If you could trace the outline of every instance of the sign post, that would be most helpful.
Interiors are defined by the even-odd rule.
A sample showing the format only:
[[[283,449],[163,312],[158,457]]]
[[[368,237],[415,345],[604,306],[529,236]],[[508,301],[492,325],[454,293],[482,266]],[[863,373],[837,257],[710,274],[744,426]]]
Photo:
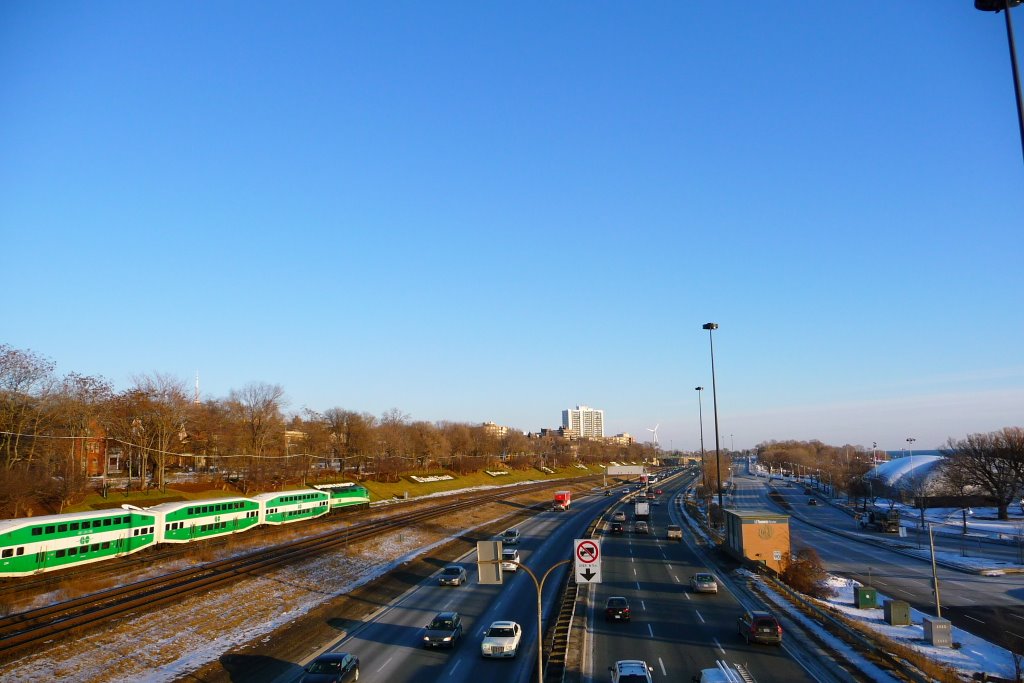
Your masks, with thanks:
[[[592,584],[601,583],[600,544],[594,539],[574,539],[574,570],[576,582],[582,584]]]

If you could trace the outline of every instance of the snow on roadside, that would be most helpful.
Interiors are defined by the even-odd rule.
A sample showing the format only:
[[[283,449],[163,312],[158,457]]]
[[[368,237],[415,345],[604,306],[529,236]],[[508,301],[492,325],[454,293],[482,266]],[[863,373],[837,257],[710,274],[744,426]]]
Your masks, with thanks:
[[[911,626],[893,626],[885,622],[882,608],[864,609],[854,607],[854,588],[860,583],[843,577],[831,576],[828,584],[836,591],[836,596],[824,601],[848,618],[858,622],[873,632],[916,650],[929,659],[950,666],[969,677],[978,671],[1003,678],[1013,679],[1015,675],[1014,655],[1005,649],[987,642],[959,628],[952,627],[952,640],[960,647],[950,648],[931,646],[925,639],[922,621],[926,614],[911,608]],[[759,581],[763,593],[793,620],[799,622],[802,628],[812,631],[833,649],[874,680],[883,681],[893,680],[797,609],[783,597],[769,588],[759,577],[754,577]],[[878,604],[883,604],[887,597],[878,593]],[[742,569],[749,576],[754,576]]]

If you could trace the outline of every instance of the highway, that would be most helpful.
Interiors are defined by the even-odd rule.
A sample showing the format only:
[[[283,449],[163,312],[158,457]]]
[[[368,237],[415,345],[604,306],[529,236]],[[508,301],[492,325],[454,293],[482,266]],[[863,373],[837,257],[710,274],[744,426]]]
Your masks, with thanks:
[[[810,506],[802,486],[777,481],[775,488],[793,506],[790,523],[793,549],[809,545],[817,551],[828,571],[876,587],[879,592],[891,598],[904,600],[923,613],[935,615],[935,603],[932,587],[932,569],[930,561],[901,553],[886,544],[895,541],[896,536],[858,530],[848,514],[826,503]],[[942,615],[957,627],[1014,652],[1024,652],[1024,576],[1017,574],[998,576],[982,576],[940,566],[936,570],[939,581]],[[742,474],[733,474],[734,492],[726,502],[740,509],[780,510],[768,496],[769,489],[765,478]],[[911,538],[899,540],[916,549],[918,543]],[[848,533],[838,536],[837,529]]]
[[[687,543],[666,540],[665,533],[671,510],[678,509],[669,499],[681,486],[681,482],[667,485],[660,505],[652,507],[651,522],[652,532],[649,536],[632,534],[632,523],[627,524],[624,534],[602,533],[602,583],[595,589],[590,622],[591,657],[587,680],[608,681],[608,667],[620,659],[643,659],[654,667],[654,680],[687,681],[701,669],[714,667],[716,658],[743,665],[759,683],[777,683],[814,680],[780,647],[745,643],[737,631],[737,619],[745,608],[720,583],[719,594],[694,594],[689,589],[689,578],[695,572],[707,569]],[[630,623],[604,622],[603,608],[609,596],[625,596],[629,601],[633,618]],[[632,520],[632,505],[624,504],[618,508],[627,511],[627,519]]]
[[[439,680],[448,683],[529,681],[536,671],[537,617],[535,584],[524,571],[506,572],[504,585],[479,585],[474,552],[459,562],[467,569],[469,582],[460,587],[438,586],[435,578],[413,588],[335,646],[333,650],[352,652],[360,658],[361,673],[365,680],[386,680],[392,683],[434,683]],[[556,562],[571,558],[574,539],[582,536],[591,520],[611,501],[602,494],[577,497],[568,512],[544,512],[517,526],[523,532],[519,547],[522,561],[540,577]],[[480,656],[480,644],[484,631],[491,622],[501,620],[517,621],[524,633],[518,656],[513,659],[485,659]],[[423,627],[440,611],[458,611],[463,619],[464,633],[460,643],[453,650],[425,650],[421,644]],[[555,570],[545,584],[544,599],[545,617],[558,606],[556,600],[569,567],[564,566]],[[297,668],[278,681],[297,681],[302,673]]]

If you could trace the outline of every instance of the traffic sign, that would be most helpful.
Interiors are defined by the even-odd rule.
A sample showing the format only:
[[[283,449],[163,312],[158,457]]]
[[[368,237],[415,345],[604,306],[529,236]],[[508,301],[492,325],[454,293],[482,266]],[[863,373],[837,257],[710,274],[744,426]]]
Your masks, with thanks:
[[[600,545],[597,541],[590,539],[574,539],[574,570],[577,583],[601,583],[601,557]]]

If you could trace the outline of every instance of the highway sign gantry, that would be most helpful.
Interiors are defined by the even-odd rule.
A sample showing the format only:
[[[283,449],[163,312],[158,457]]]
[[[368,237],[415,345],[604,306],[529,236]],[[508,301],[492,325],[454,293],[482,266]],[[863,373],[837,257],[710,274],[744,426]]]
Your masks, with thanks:
[[[591,539],[574,539],[574,570],[577,583],[589,584],[596,583],[601,583],[601,553],[599,541]]]

